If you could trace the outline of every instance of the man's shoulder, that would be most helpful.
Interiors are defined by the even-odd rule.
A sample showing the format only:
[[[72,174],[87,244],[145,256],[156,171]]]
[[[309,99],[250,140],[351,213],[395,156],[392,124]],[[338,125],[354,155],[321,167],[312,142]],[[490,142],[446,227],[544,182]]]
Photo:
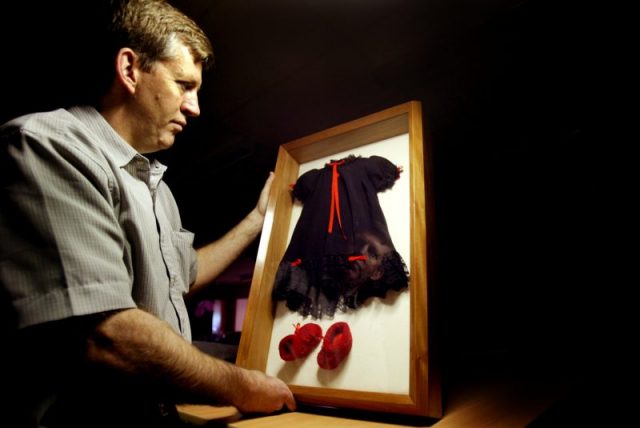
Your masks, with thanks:
[[[60,108],[56,110],[26,114],[9,121],[0,127],[0,151],[13,150],[13,156],[23,157],[29,152],[49,153],[50,156],[65,158],[69,164],[77,165],[81,164],[98,166],[102,171],[107,171],[111,168],[103,147],[101,136],[95,134],[91,127],[71,109]]]
[[[0,127],[0,133],[4,135],[16,132],[25,132],[37,134],[45,134],[54,135],[63,132],[70,127],[77,127],[82,126],[80,122],[64,108],[43,112],[30,113],[22,115],[10,120]]]
[[[75,107],[69,109],[61,108],[55,110],[25,114],[9,121],[0,127],[0,138],[10,145],[21,144],[33,145],[46,146],[56,151],[79,150],[85,152],[90,152],[92,156],[100,152],[100,137],[84,118],[73,113],[79,108]],[[86,108],[89,114],[99,115],[97,111]]]

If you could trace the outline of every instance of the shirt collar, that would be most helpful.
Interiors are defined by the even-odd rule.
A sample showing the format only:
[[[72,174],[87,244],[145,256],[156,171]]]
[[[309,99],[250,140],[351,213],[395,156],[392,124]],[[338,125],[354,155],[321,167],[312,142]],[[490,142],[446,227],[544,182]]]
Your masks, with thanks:
[[[116,163],[119,167],[124,167],[138,157],[142,156],[120,136],[99,112],[93,106],[75,106],[68,109],[69,112],[83,122],[88,129],[93,133],[97,135],[104,144],[104,148],[108,154]]]

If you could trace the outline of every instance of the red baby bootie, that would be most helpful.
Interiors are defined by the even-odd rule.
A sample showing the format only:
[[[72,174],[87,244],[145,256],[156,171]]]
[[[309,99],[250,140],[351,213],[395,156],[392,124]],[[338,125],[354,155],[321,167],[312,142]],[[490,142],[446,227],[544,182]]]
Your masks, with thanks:
[[[344,360],[351,350],[352,344],[352,337],[349,326],[346,322],[335,322],[327,331],[324,337],[322,347],[317,357],[318,364],[321,368],[331,370],[336,368]]]
[[[298,323],[295,327],[295,332],[293,334],[285,336],[279,343],[279,353],[281,358],[285,361],[292,361],[298,358],[306,357],[308,355],[318,346],[322,338],[322,328],[317,324],[313,323],[309,323],[302,326]]]

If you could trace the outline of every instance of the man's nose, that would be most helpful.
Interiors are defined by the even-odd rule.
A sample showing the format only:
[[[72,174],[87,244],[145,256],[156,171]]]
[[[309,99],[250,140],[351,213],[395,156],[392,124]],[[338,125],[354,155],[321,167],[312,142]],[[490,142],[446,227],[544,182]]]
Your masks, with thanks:
[[[182,112],[186,115],[192,117],[198,117],[200,114],[200,110],[199,106],[198,97],[196,93],[191,94],[187,94],[185,97],[181,107]]]

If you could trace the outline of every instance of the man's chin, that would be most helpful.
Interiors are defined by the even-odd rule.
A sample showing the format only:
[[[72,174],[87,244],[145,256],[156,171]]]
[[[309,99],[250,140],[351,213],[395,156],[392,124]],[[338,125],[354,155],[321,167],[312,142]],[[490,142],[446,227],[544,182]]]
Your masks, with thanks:
[[[159,150],[165,150],[170,148],[174,145],[175,141],[175,136],[171,136],[159,142]]]
[[[139,152],[142,154],[154,153],[166,150],[172,147],[174,142],[173,140],[169,141],[163,141],[159,142],[154,146],[147,147],[144,149]]]

